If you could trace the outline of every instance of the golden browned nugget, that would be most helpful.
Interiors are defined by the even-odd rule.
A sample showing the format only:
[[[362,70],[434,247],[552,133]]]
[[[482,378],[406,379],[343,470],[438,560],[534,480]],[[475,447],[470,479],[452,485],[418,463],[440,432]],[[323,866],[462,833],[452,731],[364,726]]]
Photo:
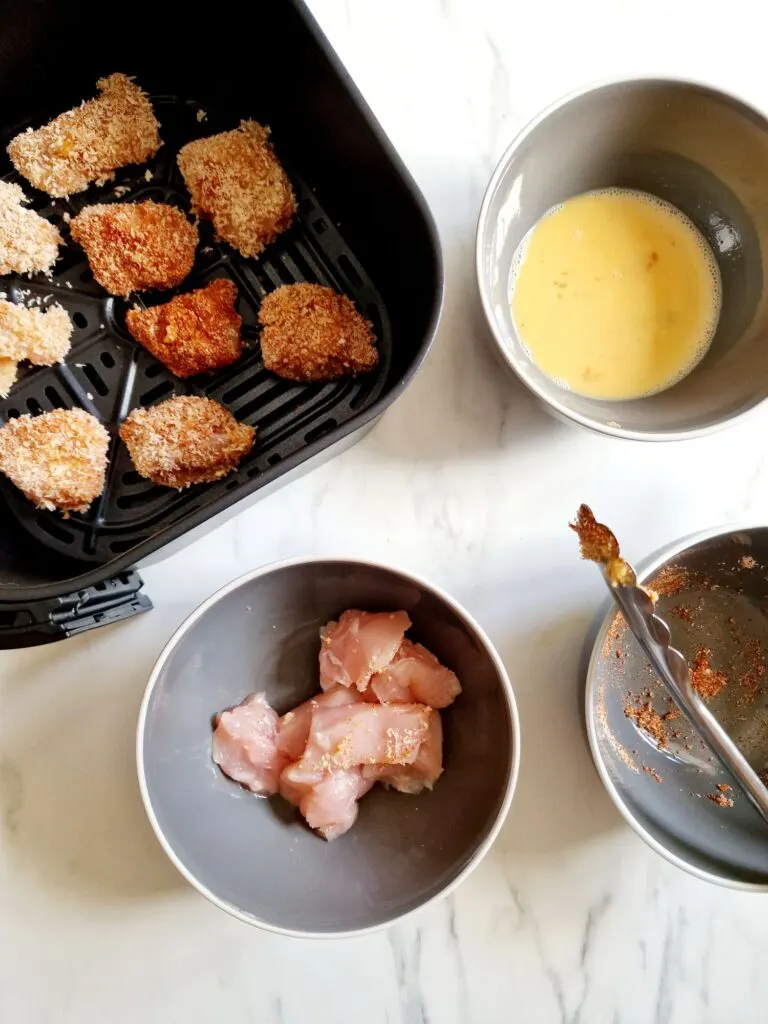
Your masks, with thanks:
[[[140,203],[116,203],[87,206],[71,222],[71,236],[84,250],[95,279],[111,294],[124,297],[133,291],[170,289],[181,283],[192,269],[198,238],[197,230],[180,210],[173,206],[148,200]]]
[[[40,509],[84,512],[104,488],[109,435],[101,423],[82,409],[59,409],[36,416],[25,415],[10,420],[0,431],[0,470]]]
[[[253,121],[242,121],[238,129],[187,143],[178,153],[178,163],[191,196],[194,211],[200,216],[212,220],[217,235],[248,257],[256,256],[285,229],[290,226],[296,211],[296,202],[290,182],[269,143],[269,129]]]
[[[49,273],[58,256],[58,248],[64,241],[57,228],[33,210],[26,209],[24,205],[28,200],[20,186],[11,182],[0,181],[0,275],[15,273],[24,274]]]
[[[192,396],[176,396],[153,407],[133,410],[120,428],[120,435],[139,474],[158,485],[182,489],[192,484],[215,481],[229,473],[253,447],[256,429],[238,422],[227,409],[211,399]]]
[[[372,326],[358,311],[349,298],[317,284],[301,283],[281,286],[262,300],[258,316],[261,326],[261,349],[265,367],[282,377],[299,381],[320,381],[368,371],[376,366],[379,358]]]
[[[235,362],[242,353],[241,327],[242,319],[235,309],[237,290],[233,282],[225,279],[217,279],[200,289],[173,298],[167,303],[144,310],[130,309],[125,317],[131,335],[178,377],[184,378],[223,367]]]
[[[35,130],[28,130],[16,136],[8,146],[8,153],[16,169],[36,187],[55,197],[64,197],[85,190],[91,182],[103,183],[111,178],[115,170],[128,164],[143,163],[156,153],[161,144],[159,126],[149,99],[137,84],[124,74],[113,74],[96,82],[100,95],[58,116],[46,125]]]
[[[0,357],[16,361],[27,360],[36,365],[52,365],[62,360],[69,351],[73,326],[68,314],[64,308],[55,302],[44,310],[38,307],[27,307],[0,299]]]

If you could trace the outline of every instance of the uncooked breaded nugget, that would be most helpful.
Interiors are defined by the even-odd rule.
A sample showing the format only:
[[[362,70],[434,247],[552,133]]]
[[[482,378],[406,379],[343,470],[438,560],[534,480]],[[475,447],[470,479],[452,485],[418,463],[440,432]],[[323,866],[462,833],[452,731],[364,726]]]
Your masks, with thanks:
[[[109,435],[101,423],[82,409],[59,409],[37,416],[25,415],[9,421],[0,431],[0,470],[35,504],[41,509],[84,512],[95,498],[101,494],[104,487]]]
[[[198,238],[197,230],[177,207],[151,201],[137,203],[98,204],[86,207],[71,222],[71,237],[84,249],[95,279],[111,294],[124,297],[133,291],[171,288],[181,283],[192,269]]]
[[[159,125],[148,97],[131,79],[122,74],[113,74],[96,82],[100,95],[60,115],[44,126],[35,130],[29,129],[15,137],[8,146],[8,153],[17,170],[36,187],[55,197],[63,197],[85,190],[92,181],[101,184],[112,177],[115,170],[128,164],[142,163],[151,157],[160,147]]]
[[[184,378],[223,367],[235,362],[242,353],[241,327],[242,319],[235,309],[237,290],[233,282],[225,279],[216,279],[205,287],[183,295],[176,296],[167,303],[144,310],[130,309],[126,316],[127,327],[133,337],[178,377]]]
[[[238,422],[227,409],[211,399],[192,396],[176,396],[152,408],[134,409],[120,427],[120,435],[139,474],[158,485],[182,489],[192,484],[215,481],[229,473],[252,448],[256,432],[254,428]]]
[[[18,371],[18,363],[14,360],[0,357],[0,397],[6,398],[16,380]]]
[[[58,247],[64,243],[57,228],[34,211],[25,208],[23,204],[29,201],[20,186],[11,182],[0,181],[0,275],[16,273],[22,274],[49,273],[58,256]]]
[[[320,381],[368,371],[377,365],[379,358],[372,326],[357,310],[349,298],[317,284],[301,283],[281,286],[263,299],[259,311],[259,321],[262,326],[261,349],[265,367],[284,378],[301,381]]]
[[[253,121],[242,121],[238,129],[188,143],[178,153],[178,163],[191,196],[194,211],[200,216],[212,220],[216,233],[247,257],[256,256],[283,231],[289,226],[296,212],[296,201],[290,183],[269,142],[269,129]]]
[[[61,361],[71,348],[72,323],[65,309],[56,303],[44,310],[36,307],[27,307],[0,299],[0,357],[16,361],[27,360],[36,365],[51,365]]]

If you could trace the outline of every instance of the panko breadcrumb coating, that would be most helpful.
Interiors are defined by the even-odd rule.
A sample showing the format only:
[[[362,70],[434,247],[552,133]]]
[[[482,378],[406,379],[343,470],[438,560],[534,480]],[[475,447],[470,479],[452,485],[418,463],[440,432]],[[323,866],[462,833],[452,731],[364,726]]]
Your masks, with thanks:
[[[223,367],[235,362],[242,353],[241,327],[242,319],[235,309],[237,290],[233,282],[225,279],[217,279],[200,289],[173,298],[167,303],[144,310],[130,309],[125,317],[130,334],[175,375],[184,378]]]
[[[16,380],[18,372],[18,363],[14,360],[0,357],[0,397],[6,398]]]
[[[211,399],[191,396],[176,396],[151,408],[133,410],[120,428],[120,435],[139,474],[158,485],[182,489],[192,484],[215,481],[229,473],[252,448],[256,433],[255,428],[238,422],[227,409]]]
[[[148,200],[140,203],[122,203],[98,204],[86,207],[71,222],[71,237],[84,249],[95,280],[111,294],[124,297],[133,291],[171,288],[181,283],[192,269],[198,239],[197,228],[188,221],[183,212],[173,206]]]
[[[55,197],[64,197],[85,190],[91,182],[103,183],[111,178],[115,170],[128,164],[142,163],[155,154],[160,146],[159,126],[148,98],[138,85],[124,74],[113,74],[96,82],[100,95],[60,115],[43,127],[21,133],[12,140],[8,147],[8,153],[16,169],[36,187]]]
[[[51,365],[61,361],[70,349],[72,324],[68,314],[62,306],[55,303],[46,309],[27,307],[0,299],[0,357],[16,361],[27,360],[36,365]]]
[[[262,326],[261,349],[265,367],[282,377],[300,381],[318,381],[369,371],[377,365],[379,358],[372,326],[358,311],[349,298],[317,284],[300,283],[281,286],[263,299],[259,311],[259,321]]]
[[[41,509],[84,512],[104,488],[109,435],[101,423],[82,409],[59,409],[37,416],[25,415],[9,421],[0,431],[0,470],[35,504]]]
[[[33,210],[26,209],[23,204],[29,201],[19,185],[0,180],[0,275],[15,273],[24,274],[49,273],[58,256],[58,247],[63,244],[63,239],[57,228]]]
[[[296,201],[290,183],[269,142],[269,129],[253,121],[242,121],[239,128],[210,137],[193,141],[182,147],[178,155],[178,164],[192,199],[193,209],[199,216],[211,219],[217,234],[247,257],[256,256],[283,231],[290,226],[296,211]]]

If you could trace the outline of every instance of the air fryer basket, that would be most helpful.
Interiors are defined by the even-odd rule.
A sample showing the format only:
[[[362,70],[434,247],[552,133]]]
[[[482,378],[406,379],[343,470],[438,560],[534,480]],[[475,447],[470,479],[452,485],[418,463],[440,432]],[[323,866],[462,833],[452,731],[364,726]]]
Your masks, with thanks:
[[[235,365],[208,377],[179,381],[131,339],[124,327],[125,302],[107,296],[93,281],[82,252],[68,246],[52,279],[0,278],[0,288],[18,301],[60,301],[76,324],[72,350],[64,365],[27,370],[0,408],[0,418],[78,405],[98,416],[112,433],[107,488],[87,514],[68,517],[35,510],[7,480],[0,487],[0,647],[42,642],[147,608],[136,572],[127,571],[142,559],[264,488],[372,423],[416,373],[432,338],[441,295],[441,265],[433,227],[419,193],[302,4],[271,0],[207,22],[204,41],[194,23],[175,3],[132,4],[130,22],[149,26],[140,32],[105,31],[95,3],[24,3],[0,3],[0,95],[3,101],[0,176],[18,181],[4,152],[8,139],[28,124],[36,125],[93,93],[96,78],[117,70],[132,74],[152,96],[165,145],[148,165],[122,169],[111,184],[56,202],[22,182],[35,207],[66,230],[65,218],[92,202],[154,198],[188,208],[188,198],[174,160],[179,146],[189,139],[234,127],[245,116],[270,124],[276,149],[294,184],[300,206],[297,224],[257,260],[247,260],[214,239],[209,225],[201,225],[201,242],[194,270],[182,287],[183,292],[224,275],[237,284],[247,352]],[[373,323],[382,360],[374,374],[324,384],[296,385],[264,371],[257,340],[256,315],[262,295],[285,282],[314,280],[346,292]],[[174,393],[205,394],[227,405],[237,418],[258,427],[257,445],[235,473],[215,484],[176,491],[155,487],[135,473],[115,431],[131,407],[153,405]],[[78,61],[72,61],[61,32],[77,47]],[[146,298],[149,303],[167,300],[168,293]]]

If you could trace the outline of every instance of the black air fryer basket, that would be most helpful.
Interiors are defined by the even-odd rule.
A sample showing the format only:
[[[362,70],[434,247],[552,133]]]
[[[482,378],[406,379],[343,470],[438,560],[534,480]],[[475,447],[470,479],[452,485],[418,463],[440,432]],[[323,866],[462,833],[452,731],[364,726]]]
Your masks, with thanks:
[[[107,296],[93,280],[82,252],[72,245],[63,250],[52,279],[0,278],[0,290],[16,301],[59,301],[75,322],[72,350],[63,365],[25,370],[6,400],[0,400],[0,419],[62,407],[82,407],[104,421],[112,437],[106,490],[85,515],[37,511],[7,480],[0,481],[0,648],[20,647],[68,636],[151,607],[134,567],[163,548],[162,556],[225,520],[243,499],[255,500],[302,470],[354,443],[409,383],[423,361],[434,333],[442,292],[442,269],[434,226],[418,190],[301,0],[263,0],[227,8],[199,22],[191,6],[140,0],[105,22],[103,5],[86,0],[12,0],[0,3],[0,177],[21,182],[34,207],[66,231],[66,218],[92,202],[154,198],[189,209],[189,199],[176,166],[176,152],[185,141],[235,127],[245,117],[270,125],[274,145],[294,185],[299,205],[297,223],[256,260],[247,260],[214,239],[210,225],[203,224],[195,268],[180,291],[226,275],[237,284],[247,350],[241,361],[213,375],[181,382],[132,340],[124,327],[125,302]],[[4,150],[10,138],[95,94],[95,80],[116,71],[134,75],[153,100],[165,145],[147,165],[119,170],[114,180],[63,202],[37,192],[15,174]],[[374,325],[381,358],[374,373],[330,383],[301,385],[279,379],[263,369],[255,319],[261,297],[281,284],[298,281],[320,282],[347,293]],[[136,475],[116,430],[131,408],[156,404],[175,393],[208,395],[227,406],[238,419],[258,427],[257,444],[235,472],[217,483],[178,491],[157,487]]]

